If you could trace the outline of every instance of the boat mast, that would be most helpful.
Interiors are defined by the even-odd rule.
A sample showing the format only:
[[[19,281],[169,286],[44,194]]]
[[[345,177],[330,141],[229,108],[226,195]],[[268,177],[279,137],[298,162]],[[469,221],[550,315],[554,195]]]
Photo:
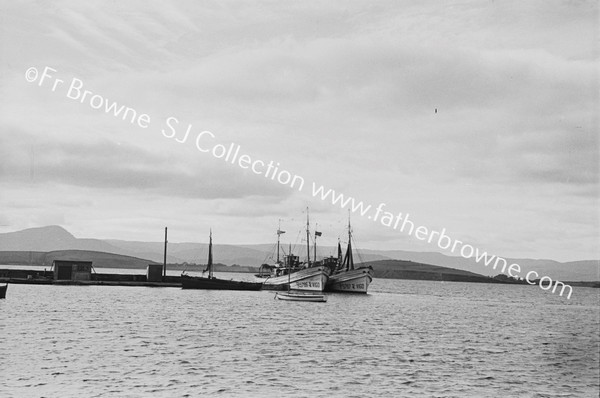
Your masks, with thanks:
[[[347,269],[354,269],[354,266],[352,252],[351,244],[352,238],[352,233],[350,219],[350,209],[348,212],[348,241],[347,256],[348,260]]]
[[[290,292],[291,288],[291,265],[289,260],[287,266],[288,280],[288,284],[287,288],[288,293]]]
[[[315,231],[314,246],[314,250],[313,263],[316,263],[317,249],[317,236],[319,236],[319,232],[318,234],[317,229],[318,224],[315,224]]]
[[[306,229],[307,239],[307,265],[310,266],[310,241],[309,222],[309,210],[307,206],[307,225]]]
[[[349,210],[348,232],[348,244],[347,249],[342,265],[342,270],[345,266],[346,271],[350,270],[350,269],[354,270],[354,265],[353,261],[351,244],[352,236],[350,220],[350,212]]]
[[[280,227],[281,221],[281,219],[279,219],[279,224],[277,232],[278,237],[277,240],[277,259],[276,263],[279,264],[280,262],[280,235],[285,233],[285,231],[282,231]]]

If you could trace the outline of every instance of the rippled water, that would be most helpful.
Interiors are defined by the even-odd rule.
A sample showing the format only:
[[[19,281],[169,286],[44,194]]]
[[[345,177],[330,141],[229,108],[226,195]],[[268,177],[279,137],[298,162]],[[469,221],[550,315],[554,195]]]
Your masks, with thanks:
[[[551,295],[533,287],[375,279],[368,295],[330,295],[327,303],[286,302],[273,299],[273,292],[232,292],[133,287],[100,287],[9,285],[7,300],[0,300],[0,397],[122,397],[271,396],[341,397],[390,396],[464,397],[468,396],[597,397],[599,390],[599,289],[576,288],[571,300]]]

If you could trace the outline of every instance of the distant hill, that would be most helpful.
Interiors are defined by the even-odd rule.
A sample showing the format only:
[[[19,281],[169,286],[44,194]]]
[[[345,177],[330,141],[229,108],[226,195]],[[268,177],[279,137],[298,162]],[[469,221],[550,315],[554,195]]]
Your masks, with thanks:
[[[145,259],[144,261],[162,262],[164,242],[141,242],[116,240],[83,239],[75,237],[59,225],[38,228],[33,228],[20,231],[0,234],[0,251],[13,251],[48,252],[60,250],[83,250],[97,252],[111,253]],[[474,261],[455,256],[449,256],[435,252],[415,252],[396,250],[364,250],[359,250],[355,258],[356,262],[369,262],[385,260],[400,260],[457,269],[487,276],[497,275],[500,270],[485,266]],[[591,260],[562,263],[553,260],[511,259],[506,258],[507,262],[521,264],[522,274],[534,269],[540,276],[547,275],[556,280],[569,281],[600,281],[600,260]],[[223,264],[256,267],[263,263],[274,261],[275,244],[238,245],[214,244],[213,249],[215,261]],[[167,261],[171,263],[205,263],[209,246],[205,243],[173,243],[169,242]],[[318,257],[336,254],[337,247],[322,246],[318,248]]]
[[[59,226],[45,226],[47,227],[33,228],[15,232],[0,234],[0,251],[40,251],[44,252],[56,250],[88,250],[105,252],[120,253],[120,248],[111,245],[104,241],[96,239],[79,239],[75,237],[63,228]]]
[[[59,250],[57,251],[44,252],[22,251],[0,251],[0,264],[25,265],[51,266],[54,260],[67,260],[92,261],[95,268],[134,268],[145,269],[151,261],[134,257],[102,252],[82,250]]]
[[[484,282],[489,283],[494,281],[489,277],[467,271],[427,264],[398,260],[382,260],[360,264],[363,265],[369,265],[373,267],[375,278],[400,279],[428,280],[449,281],[478,282]]]
[[[505,258],[509,264],[516,263],[520,265],[523,273],[533,270],[537,272],[540,276],[547,275],[556,280],[569,281],[600,281],[600,260],[587,260],[561,263],[553,260],[541,259],[525,259]],[[494,276],[500,273],[501,265],[495,270],[492,268],[493,264],[486,268],[482,263],[478,263],[473,259],[468,259],[458,256],[449,256],[434,252],[413,252],[396,250],[392,251],[380,251],[362,250],[367,254],[376,253],[394,259],[402,259],[420,263],[451,267],[489,276]]]

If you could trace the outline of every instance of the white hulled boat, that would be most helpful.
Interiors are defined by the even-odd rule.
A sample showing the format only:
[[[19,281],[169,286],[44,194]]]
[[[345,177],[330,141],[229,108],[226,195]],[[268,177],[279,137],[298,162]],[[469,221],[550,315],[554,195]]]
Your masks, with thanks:
[[[289,268],[284,267],[274,267],[272,270],[273,275],[264,280],[263,285],[263,290],[288,290],[288,288],[293,290],[312,291],[322,292],[325,288],[328,279],[329,269],[323,266],[309,266],[305,263],[300,265],[297,260],[299,256],[289,255],[285,257],[285,263],[289,264]]]
[[[308,211],[307,212],[307,261],[300,264],[299,257],[288,253],[284,258],[283,264],[278,261],[274,264],[266,267],[263,265],[260,269],[270,269],[270,275],[263,281],[263,290],[289,290],[319,292],[324,291],[331,269],[310,261],[310,252],[309,239],[310,237]],[[278,229],[278,254],[279,252],[279,235],[284,232]]]
[[[367,293],[369,285],[372,281],[374,272],[372,266],[355,268],[354,265],[352,250],[352,234],[350,220],[348,226],[348,245],[346,253],[343,260],[339,262],[336,268],[329,277],[326,286],[326,291],[358,293]],[[338,258],[341,258],[341,248],[338,242]]]
[[[319,293],[303,293],[288,291],[287,293],[283,293],[277,292],[275,296],[276,299],[288,301],[297,301],[318,302],[327,302],[327,296],[323,294]]]

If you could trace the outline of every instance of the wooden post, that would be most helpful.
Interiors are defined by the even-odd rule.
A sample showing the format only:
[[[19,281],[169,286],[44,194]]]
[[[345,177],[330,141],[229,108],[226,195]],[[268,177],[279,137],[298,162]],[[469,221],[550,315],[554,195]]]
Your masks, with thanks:
[[[163,271],[163,277],[166,277],[167,269],[167,241],[168,243],[167,236],[167,227],[165,227],[165,231],[164,248],[164,252]]]

